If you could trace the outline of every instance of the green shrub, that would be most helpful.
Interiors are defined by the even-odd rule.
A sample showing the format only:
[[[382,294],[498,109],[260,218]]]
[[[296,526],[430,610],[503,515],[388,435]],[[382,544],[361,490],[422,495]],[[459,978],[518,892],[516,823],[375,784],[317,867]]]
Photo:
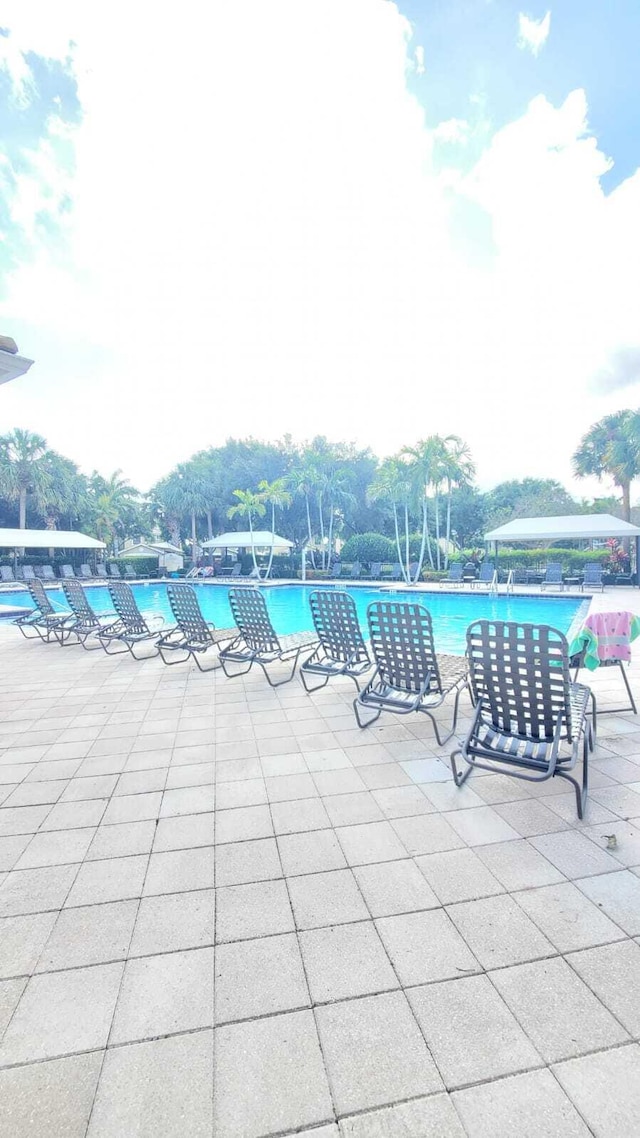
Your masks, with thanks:
[[[503,569],[518,568],[537,568],[544,569],[548,562],[560,562],[565,570],[583,568],[586,563],[604,564],[608,561],[609,553],[608,549],[592,550],[576,550],[556,548],[519,549],[499,548],[498,557],[498,566]],[[494,559],[493,554],[489,553],[489,558]]]
[[[130,566],[137,577],[144,578],[158,575],[158,557],[132,556],[128,556],[121,554],[115,560],[122,572],[125,568]]]
[[[374,533],[356,534],[348,539],[341,551],[341,560],[346,563],[360,562],[368,564],[372,562],[394,562],[397,558],[396,543],[382,534]]]

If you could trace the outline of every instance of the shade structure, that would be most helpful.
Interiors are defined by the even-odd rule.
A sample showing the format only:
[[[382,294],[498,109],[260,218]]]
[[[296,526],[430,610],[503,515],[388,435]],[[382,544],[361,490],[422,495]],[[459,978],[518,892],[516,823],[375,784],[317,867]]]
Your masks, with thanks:
[[[0,548],[33,548],[94,549],[106,549],[105,543],[99,540],[75,531],[52,530],[10,529],[2,528],[0,532]]]
[[[275,551],[282,551],[287,552],[294,547],[294,543],[287,539],[269,531],[254,531],[253,535],[248,531],[234,531],[224,533],[200,544],[203,549],[229,549],[250,548],[252,544],[257,549],[271,549],[272,545]]]
[[[540,517],[516,519],[485,534],[485,541],[501,542],[554,541],[565,540],[623,538],[637,538],[640,534],[640,528],[608,514],[584,514],[549,517]]]

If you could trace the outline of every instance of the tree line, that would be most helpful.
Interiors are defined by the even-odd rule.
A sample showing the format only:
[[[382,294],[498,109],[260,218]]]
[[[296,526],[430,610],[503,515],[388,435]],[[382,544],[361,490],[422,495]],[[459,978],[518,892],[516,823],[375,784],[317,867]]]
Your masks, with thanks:
[[[74,462],[50,449],[42,436],[18,428],[0,437],[0,526],[81,530],[101,538],[116,554],[126,538],[160,537],[195,549],[201,541],[230,528],[270,528],[300,546],[305,542],[319,568],[327,568],[338,539],[364,533],[382,534],[394,540],[406,580],[410,579],[411,552],[418,537],[419,562],[433,569],[446,569],[452,549],[481,545],[485,530],[516,517],[554,515],[593,511],[618,513],[631,520],[631,485],[640,474],[640,411],[625,410],[599,420],[581,439],[572,459],[576,477],[608,478],[619,495],[578,501],[554,479],[527,478],[505,481],[484,494],[475,484],[475,467],[469,445],[457,435],[429,435],[381,462],[370,449],[317,437],[300,446],[287,436],[275,443],[230,439],[222,446],[199,451],[159,480],[146,495],[138,492],[117,469],[109,475],[82,473]]]

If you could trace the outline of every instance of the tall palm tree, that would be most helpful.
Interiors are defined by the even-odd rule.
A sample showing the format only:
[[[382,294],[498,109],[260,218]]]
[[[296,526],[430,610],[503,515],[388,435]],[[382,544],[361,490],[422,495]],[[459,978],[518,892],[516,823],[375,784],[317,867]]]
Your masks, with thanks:
[[[333,534],[336,511],[355,504],[356,499],[351,490],[351,472],[346,466],[327,471],[323,479],[323,496],[328,503],[329,510],[328,515],[328,560],[330,565],[333,546]]]
[[[313,468],[307,465],[303,465],[292,470],[287,477],[294,495],[304,497],[307,526],[307,537],[312,559],[312,564],[315,568],[315,554],[313,548],[313,535],[311,519],[310,500],[314,491],[316,480]]]
[[[26,529],[27,496],[31,492],[42,496],[49,483],[49,473],[44,459],[47,452],[46,440],[40,435],[21,429],[15,429],[9,433],[0,437],[0,493],[7,499],[19,502],[19,529]]]
[[[630,494],[632,481],[640,476],[640,411],[623,410],[607,416],[591,426],[582,438],[573,458],[574,471],[577,477],[595,476],[599,479],[607,475],[621,491],[624,518],[629,523],[631,514]]]
[[[247,519],[249,527],[252,559],[256,573],[258,568],[255,552],[253,521],[253,517],[265,517],[266,509],[260,494],[249,490],[244,491],[237,489],[232,492],[238,500],[237,504],[228,509],[227,515],[230,519],[239,516]]]
[[[448,568],[451,528],[451,508],[453,488],[469,484],[475,475],[475,466],[471,457],[470,447],[458,435],[449,435],[444,439],[445,451],[443,466],[444,477],[447,489],[445,568]]]
[[[408,459],[413,476],[417,496],[421,503],[422,515],[422,537],[418,565],[415,578],[417,582],[421,571],[426,547],[431,568],[435,568],[428,527],[428,490],[433,487],[435,491],[434,501],[436,528],[437,567],[440,568],[439,521],[439,491],[444,479],[444,466],[445,452],[444,441],[439,435],[432,435],[410,447],[404,447],[401,454]]]
[[[97,513],[94,523],[98,528],[98,517],[103,531],[107,533],[113,544],[114,552],[117,556],[119,536],[125,536],[129,525],[139,513],[139,494],[118,469],[106,478],[94,471],[89,481],[89,488],[93,498],[94,509]]]
[[[367,497],[370,502],[382,501],[392,505],[397,553],[404,580],[410,582],[409,566],[410,562],[410,510],[412,495],[412,485],[409,467],[399,456],[385,460],[378,469],[368,490]],[[404,519],[404,550],[401,541],[399,523],[399,510],[402,510]]]
[[[258,491],[262,501],[271,507],[271,531],[272,537],[266,576],[269,577],[273,560],[275,541],[275,509],[286,509],[291,505],[292,497],[287,488],[286,479],[282,477],[271,482],[263,480],[258,484]]]

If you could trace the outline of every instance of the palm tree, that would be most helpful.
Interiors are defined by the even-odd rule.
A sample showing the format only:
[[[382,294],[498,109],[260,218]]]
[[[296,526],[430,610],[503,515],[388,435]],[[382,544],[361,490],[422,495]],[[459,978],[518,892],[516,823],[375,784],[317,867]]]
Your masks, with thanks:
[[[256,558],[253,531],[253,516],[264,517],[266,513],[266,508],[259,493],[248,490],[243,491],[236,489],[233,494],[238,500],[237,504],[228,509],[227,514],[228,518],[240,517],[247,518],[249,527],[251,546],[251,551],[254,568],[257,574],[258,567]]]
[[[272,539],[266,576],[269,577],[271,570],[274,552],[275,536],[275,509],[285,509],[291,505],[292,497],[286,487],[286,478],[279,478],[270,483],[263,479],[258,486],[258,491],[262,501],[271,507],[271,527]]]
[[[606,474],[621,491],[624,518],[629,523],[631,514],[630,496],[632,480],[640,476],[640,411],[623,410],[607,416],[591,426],[582,438],[573,458],[574,472],[578,478],[594,476],[600,479]]]
[[[336,510],[355,504],[356,499],[350,488],[351,484],[351,471],[345,467],[330,470],[323,476],[323,497],[328,501],[329,509],[328,542],[328,559],[330,564],[332,552],[334,523],[336,515]]]
[[[448,566],[451,528],[451,505],[453,488],[469,484],[475,475],[475,468],[468,445],[458,435],[450,435],[445,438],[445,454],[443,468],[447,491],[445,570]]]
[[[19,502],[19,529],[26,529],[26,510],[28,492],[35,493],[42,497],[49,483],[49,473],[44,459],[47,452],[46,440],[40,435],[21,429],[14,429],[13,431],[0,437],[0,492],[7,499]]]
[[[304,498],[307,524],[307,537],[312,559],[312,564],[315,569],[315,555],[312,547],[313,539],[310,506],[310,499],[313,493],[316,478],[312,466],[300,466],[289,473],[288,480],[295,496],[300,496]]]
[[[426,547],[431,568],[435,568],[428,528],[428,493],[431,486],[435,488],[435,498],[434,502],[436,522],[437,564],[440,569],[439,522],[439,490],[444,478],[444,466],[445,452],[444,441],[439,435],[432,435],[420,441],[413,447],[404,447],[401,454],[409,459],[417,496],[421,504],[422,512],[422,538],[419,559],[415,578],[417,582],[421,572]]]
[[[386,459],[378,469],[368,489],[367,497],[370,502],[382,501],[390,504],[393,512],[396,546],[403,577],[406,582],[410,582],[409,568],[410,560],[410,513],[413,490],[410,468],[400,456]],[[404,526],[403,542],[401,540],[399,522],[399,509],[403,512]]]
[[[97,529],[107,533],[113,543],[114,553],[118,554],[118,535],[124,536],[130,524],[139,513],[139,494],[118,469],[106,478],[94,471],[88,483],[96,513],[94,520]]]

